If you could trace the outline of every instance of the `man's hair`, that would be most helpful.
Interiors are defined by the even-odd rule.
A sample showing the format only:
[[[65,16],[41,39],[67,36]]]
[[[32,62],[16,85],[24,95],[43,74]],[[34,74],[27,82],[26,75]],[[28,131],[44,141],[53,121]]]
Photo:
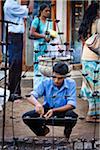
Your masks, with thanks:
[[[68,70],[68,65],[62,62],[60,62],[56,63],[53,67],[53,72],[55,72],[61,75],[66,75],[67,74],[69,69]]]

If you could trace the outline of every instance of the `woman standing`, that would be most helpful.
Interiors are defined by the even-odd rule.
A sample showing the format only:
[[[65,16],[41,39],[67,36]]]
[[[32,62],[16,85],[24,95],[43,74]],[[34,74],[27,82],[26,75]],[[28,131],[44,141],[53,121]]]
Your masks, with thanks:
[[[49,29],[52,29],[52,22],[48,21],[47,22],[47,18],[50,18],[50,10],[51,12],[49,5],[48,5],[44,3],[44,4],[41,5],[39,11],[39,15],[33,19],[31,26],[30,33],[33,37],[34,35],[34,53],[33,57],[34,67],[34,81],[33,79],[34,83],[33,83],[34,88],[36,88],[38,83],[42,80],[43,77],[44,76],[39,73],[38,64],[38,57],[44,55],[46,53],[47,49],[47,44],[50,40],[50,38],[48,34],[46,34]]]
[[[81,90],[80,95],[83,99],[88,100],[89,110],[88,108],[88,113],[86,119],[86,121],[91,122],[100,122],[100,93],[99,96],[94,96],[94,91],[100,91],[100,56],[96,54],[88,48],[85,42],[87,38],[93,34],[93,33],[97,33],[100,34],[100,23],[99,8],[99,4],[95,2],[92,2],[87,9],[84,14],[82,22],[79,29],[79,38],[82,40],[83,44],[82,64],[83,82]]]

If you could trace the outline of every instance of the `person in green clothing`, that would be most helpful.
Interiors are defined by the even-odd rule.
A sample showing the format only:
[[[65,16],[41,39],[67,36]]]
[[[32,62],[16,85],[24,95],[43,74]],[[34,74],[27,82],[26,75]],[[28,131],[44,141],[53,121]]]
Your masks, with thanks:
[[[88,122],[100,122],[100,56],[93,52],[87,45],[85,41],[92,35],[96,33],[99,35],[100,33],[100,20],[99,7],[99,3],[93,1],[87,8],[85,11],[81,24],[79,28],[79,37],[83,44],[83,49],[82,56],[81,61],[82,59],[82,67],[83,81],[80,93],[81,98],[88,101],[88,110],[86,118],[87,123]]]
[[[52,29],[53,26],[51,21],[48,21],[48,18],[50,18],[50,15],[51,11],[50,6],[44,3],[40,6],[40,7],[38,16],[34,18],[31,24],[30,34],[34,37],[34,52],[33,56],[34,70],[34,81],[33,79],[34,83],[33,82],[34,89],[40,81],[44,78],[43,75],[40,74],[38,67],[38,57],[43,55],[46,54],[47,48],[47,44],[48,44],[50,40],[50,36],[49,34],[45,34],[50,30],[48,29]],[[42,76],[37,76],[37,75],[41,75]]]

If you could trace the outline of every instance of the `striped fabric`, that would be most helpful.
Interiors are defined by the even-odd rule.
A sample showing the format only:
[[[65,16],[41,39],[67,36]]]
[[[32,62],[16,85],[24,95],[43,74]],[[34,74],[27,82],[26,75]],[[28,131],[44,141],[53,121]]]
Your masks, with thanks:
[[[99,116],[100,114],[100,61],[82,61],[82,68],[83,66],[82,71],[83,75],[86,75],[85,77],[83,76],[83,80],[82,87],[80,93],[81,97],[86,100],[88,100],[89,106],[88,115],[91,116],[95,116],[95,115]],[[93,93],[94,91],[98,91],[99,93],[99,97],[97,96],[93,97]],[[93,82],[95,81],[96,83]]]

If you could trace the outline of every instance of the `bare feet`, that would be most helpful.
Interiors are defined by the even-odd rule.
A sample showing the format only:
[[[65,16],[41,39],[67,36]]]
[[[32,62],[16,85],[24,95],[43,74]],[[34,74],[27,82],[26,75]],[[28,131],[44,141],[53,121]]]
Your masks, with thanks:
[[[97,122],[95,123],[100,123],[100,117],[99,119],[97,115],[97,117],[95,116],[87,116],[86,119],[87,122],[93,123]]]
[[[19,104],[22,103],[22,100],[18,99],[13,102]]]

